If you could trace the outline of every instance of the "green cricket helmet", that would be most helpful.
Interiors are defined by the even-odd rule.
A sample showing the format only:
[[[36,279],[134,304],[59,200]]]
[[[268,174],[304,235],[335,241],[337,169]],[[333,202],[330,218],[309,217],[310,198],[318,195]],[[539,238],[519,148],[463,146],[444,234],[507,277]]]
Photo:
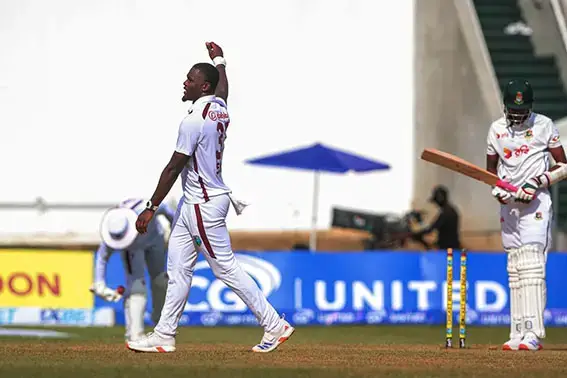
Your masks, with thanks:
[[[509,82],[504,89],[503,98],[505,115],[508,122],[509,126],[517,126],[521,125],[528,120],[531,114],[534,98],[533,89],[530,83],[525,80],[516,79]]]

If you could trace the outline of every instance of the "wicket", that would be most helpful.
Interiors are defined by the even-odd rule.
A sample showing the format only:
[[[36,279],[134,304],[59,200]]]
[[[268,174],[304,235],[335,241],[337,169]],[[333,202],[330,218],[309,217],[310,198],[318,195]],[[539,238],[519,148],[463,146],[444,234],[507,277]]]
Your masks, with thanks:
[[[459,322],[459,348],[465,348],[466,342],[466,307],[467,273],[467,257],[466,250],[462,249],[460,256],[460,299]],[[447,292],[446,321],[446,348],[452,348],[453,332],[453,257],[454,259],[453,249],[447,249],[447,276],[446,280]]]

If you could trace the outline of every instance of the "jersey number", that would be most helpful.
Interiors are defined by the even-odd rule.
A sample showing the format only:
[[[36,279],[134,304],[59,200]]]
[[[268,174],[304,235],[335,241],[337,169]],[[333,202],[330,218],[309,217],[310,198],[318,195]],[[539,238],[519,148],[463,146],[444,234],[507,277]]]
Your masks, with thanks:
[[[222,170],[222,159],[224,148],[224,141],[226,138],[226,131],[228,127],[229,123],[230,122],[226,122],[226,124],[221,123],[223,122],[217,122],[218,142],[219,150],[216,151],[216,171],[217,175],[220,175]]]

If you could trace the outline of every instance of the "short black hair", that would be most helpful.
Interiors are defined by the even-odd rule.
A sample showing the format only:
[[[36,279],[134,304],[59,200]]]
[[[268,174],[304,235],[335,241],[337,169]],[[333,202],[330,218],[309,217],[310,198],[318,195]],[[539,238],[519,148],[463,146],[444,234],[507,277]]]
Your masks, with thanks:
[[[216,88],[218,84],[219,80],[219,73],[215,66],[211,64],[207,63],[198,63],[193,66],[193,68],[198,70],[203,73],[207,82],[211,83],[212,90],[214,91]]]

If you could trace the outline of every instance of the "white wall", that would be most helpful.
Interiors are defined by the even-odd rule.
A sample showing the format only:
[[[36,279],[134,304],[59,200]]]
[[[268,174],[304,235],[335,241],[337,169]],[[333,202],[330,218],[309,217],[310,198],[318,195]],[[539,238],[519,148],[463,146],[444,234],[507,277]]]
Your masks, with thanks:
[[[0,3],[0,173],[2,180],[0,201],[31,201],[40,195],[50,202],[115,202],[126,196],[151,196],[162,169],[173,151],[178,126],[188,107],[180,101],[184,76],[193,63],[209,60],[203,42],[213,39],[225,49],[230,85],[229,109],[232,121],[225,153],[223,175],[236,194],[253,203],[240,218],[232,213],[228,222],[231,229],[274,229],[307,228],[310,223],[312,176],[308,173],[244,165],[245,159],[318,141],[357,152],[393,165],[392,171],[354,176],[322,175],[318,227],[329,227],[331,207],[336,205],[378,212],[406,212],[412,198],[413,140],[413,0],[388,1],[358,0],[241,0],[192,1],[108,0],[5,0]],[[0,211],[0,231],[96,232],[100,212],[89,213],[51,212],[41,216],[32,211]],[[171,194],[177,198],[181,195],[178,182]]]
[[[490,125],[500,114],[493,112],[494,108],[488,105],[483,94],[483,81],[479,79],[475,65],[480,62],[474,59],[461,23],[456,5],[460,0],[448,3],[444,0],[417,1],[416,14],[420,15],[416,22],[416,35],[415,106],[416,110],[414,151],[419,154],[425,148],[436,148],[456,155],[481,167],[485,166],[486,136]],[[416,159],[414,183],[416,206],[425,204],[434,185],[443,184],[448,188],[452,202],[456,205],[461,215],[461,228],[463,232],[469,231],[498,232],[500,225],[499,205],[490,194],[490,187],[482,183],[444,168]],[[471,50],[479,50],[477,46]]]

